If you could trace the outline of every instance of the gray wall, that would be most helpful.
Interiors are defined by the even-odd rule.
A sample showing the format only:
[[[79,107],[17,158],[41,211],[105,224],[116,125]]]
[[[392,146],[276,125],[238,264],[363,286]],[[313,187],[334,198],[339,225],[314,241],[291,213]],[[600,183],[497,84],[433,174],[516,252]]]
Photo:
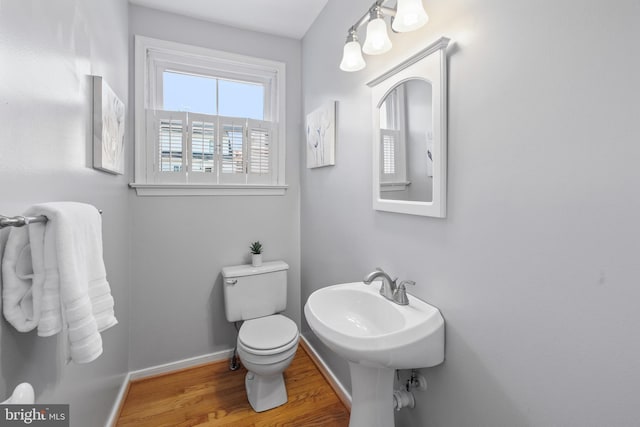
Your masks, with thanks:
[[[638,51],[640,4],[637,0],[619,0],[613,3],[570,0],[555,2],[442,0],[426,2],[431,19],[428,26],[412,34],[393,34],[394,50],[378,58],[369,58],[366,70],[350,74],[337,69],[346,31],[370,5],[371,0],[331,1],[303,40],[303,108],[308,112],[325,100],[339,100],[336,167],[301,171],[302,301],[314,290],[330,284],[359,280],[376,266],[419,283],[413,293],[440,308],[447,322],[446,362],[442,366],[425,370],[430,390],[417,396],[417,408],[399,415],[399,426],[627,426],[640,424],[637,406],[640,393],[640,343],[637,338],[640,262],[640,191],[640,129],[636,123],[640,113],[640,57]],[[373,211],[371,207],[371,169],[370,92],[364,83],[436,39],[445,34],[457,42],[449,52],[449,201],[446,220]],[[332,368],[348,384],[347,364],[320,348]]]
[[[89,74],[102,75],[126,104],[128,99],[128,52],[127,37],[128,7],[126,1],[72,0],[5,0],[0,2],[0,171],[0,214],[19,215],[30,205],[39,202],[69,200],[90,203],[103,210],[104,258],[115,304],[115,311],[120,324],[102,333],[104,352],[96,361],[85,365],[63,364],[60,337],[40,338],[33,333],[19,333],[4,320],[0,321],[0,400],[4,400],[19,382],[28,381],[34,385],[37,403],[70,403],[72,426],[87,427],[104,425],[126,371],[128,362],[130,212],[127,185],[131,168],[128,161],[126,176],[115,176],[92,169],[91,104]]]
[[[265,246],[264,261],[282,259],[290,264],[287,314],[296,321],[300,322],[299,197],[299,170],[298,166],[301,125],[300,41],[241,30],[144,8],[131,6],[130,33],[134,34],[280,61],[286,63],[286,126],[286,177],[289,188],[284,196],[137,197],[133,198],[133,271],[131,349],[131,366],[133,370],[228,349],[235,345],[236,331],[225,319],[220,272],[223,266],[250,262],[248,248],[251,241],[260,240]],[[133,73],[133,56],[130,61]]]

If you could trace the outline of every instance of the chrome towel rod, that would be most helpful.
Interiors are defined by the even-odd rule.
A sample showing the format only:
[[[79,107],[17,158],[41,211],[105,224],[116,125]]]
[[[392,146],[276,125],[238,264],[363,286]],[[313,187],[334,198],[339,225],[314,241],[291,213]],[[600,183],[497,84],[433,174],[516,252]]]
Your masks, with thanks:
[[[33,223],[40,223],[47,222],[48,218],[43,215],[33,217],[25,216],[20,216],[8,217],[0,214],[0,229],[7,227],[21,227]],[[102,210],[99,210],[99,213],[102,214]]]

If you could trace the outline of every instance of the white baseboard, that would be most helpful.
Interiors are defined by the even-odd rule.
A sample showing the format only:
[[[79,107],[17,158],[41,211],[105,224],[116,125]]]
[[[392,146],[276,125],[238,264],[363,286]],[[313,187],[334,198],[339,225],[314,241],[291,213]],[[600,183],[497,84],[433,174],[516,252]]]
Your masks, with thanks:
[[[115,427],[122,403],[123,403],[127,393],[129,386],[131,378],[130,377],[130,373],[127,373],[124,378],[121,386],[111,411],[105,427]]]
[[[130,372],[131,381],[149,377],[150,377],[200,365],[219,361],[231,358],[234,349],[230,349],[221,351],[168,363]]]
[[[317,351],[303,335],[301,335],[302,344],[316,365],[344,405],[351,411],[352,399],[350,394],[324,361]]]
[[[112,410],[105,426],[108,427],[114,427],[117,421],[121,406],[124,401],[129,385],[132,381],[164,374],[196,366],[228,359],[230,359],[233,353],[233,349],[228,349],[217,352],[181,360],[151,367],[129,372],[125,376],[119,392],[114,403]]]

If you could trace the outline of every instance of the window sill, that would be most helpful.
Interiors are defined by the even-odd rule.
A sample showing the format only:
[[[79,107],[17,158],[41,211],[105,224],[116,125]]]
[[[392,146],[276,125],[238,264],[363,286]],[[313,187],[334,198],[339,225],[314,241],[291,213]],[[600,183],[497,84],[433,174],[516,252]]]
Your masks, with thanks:
[[[137,196],[280,196],[285,194],[288,187],[287,185],[223,185],[201,184],[150,184],[130,183],[129,186],[136,190]]]
[[[386,182],[380,183],[380,191],[383,192],[402,191],[407,190],[407,187],[412,183],[409,181],[400,181],[396,182]]]

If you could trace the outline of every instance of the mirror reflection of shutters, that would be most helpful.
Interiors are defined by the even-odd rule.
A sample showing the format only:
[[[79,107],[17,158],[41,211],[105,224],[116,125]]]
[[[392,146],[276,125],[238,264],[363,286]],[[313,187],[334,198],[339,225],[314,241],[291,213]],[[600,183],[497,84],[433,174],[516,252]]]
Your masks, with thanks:
[[[385,182],[396,178],[398,172],[397,161],[399,154],[400,145],[399,144],[401,136],[400,131],[388,129],[380,129],[381,147],[380,146],[381,165],[381,177]]]

